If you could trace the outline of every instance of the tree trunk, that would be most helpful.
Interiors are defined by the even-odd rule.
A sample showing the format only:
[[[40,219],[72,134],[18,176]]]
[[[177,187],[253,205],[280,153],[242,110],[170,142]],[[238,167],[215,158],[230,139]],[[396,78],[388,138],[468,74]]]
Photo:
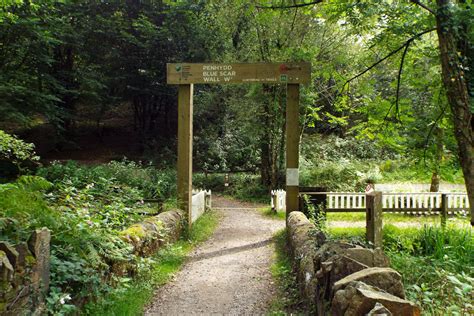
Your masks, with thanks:
[[[442,77],[453,116],[454,133],[458,144],[459,157],[464,177],[470,205],[471,219],[471,225],[474,225],[474,145],[473,143],[474,137],[473,133],[474,123],[473,113],[471,112],[467,78],[470,78],[470,74],[464,73],[473,71],[467,63],[470,57],[470,48],[467,30],[463,29],[463,25],[456,24],[450,11],[451,0],[437,0],[438,8],[436,19],[442,70]],[[457,33],[454,28],[458,29]]]
[[[431,180],[430,191],[431,192],[439,192],[440,178],[437,172],[433,172]]]

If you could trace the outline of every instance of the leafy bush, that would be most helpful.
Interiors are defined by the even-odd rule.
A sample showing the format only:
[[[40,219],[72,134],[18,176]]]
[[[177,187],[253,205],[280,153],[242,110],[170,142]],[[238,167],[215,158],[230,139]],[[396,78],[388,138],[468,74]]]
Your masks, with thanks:
[[[10,161],[16,164],[20,164],[26,161],[38,161],[39,159],[34,150],[34,144],[28,143],[25,142],[15,136],[8,134],[2,130],[0,130],[0,160],[5,160]]]
[[[194,174],[193,175],[193,186],[194,188],[210,190],[217,192],[222,192],[225,188],[225,183],[224,174],[210,173],[212,174],[196,173]]]
[[[361,140],[349,137],[343,138],[332,136],[311,135],[303,138],[300,162],[301,177],[300,182],[306,186],[318,186],[325,187],[331,191],[358,191],[362,189],[366,181],[379,182],[390,182],[413,181],[429,183],[434,169],[423,161],[423,157],[402,158],[397,152],[379,147],[376,143],[365,140]],[[453,156],[438,163],[441,180],[453,183],[464,183],[462,172],[458,162]]]
[[[16,137],[17,136],[10,135],[1,130],[0,131],[0,183],[6,182],[8,180],[14,179],[19,175],[26,172],[29,169],[37,168],[39,158],[35,153],[33,144],[27,143]]]
[[[168,198],[176,195],[176,174],[174,170],[158,170],[150,165],[145,165],[125,159],[119,162],[113,161],[107,164],[95,166],[79,166],[75,161],[70,161],[65,164],[53,163],[50,167],[39,169],[38,174],[55,183],[66,183],[71,186],[81,189],[93,184],[92,193],[107,195],[109,190],[120,190],[119,187],[123,190],[130,188],[134,188],[142,199],[161,198]],[[110,182],[114,183],[115,187],[110,188]]]
[[[47,227],[53,229],[57,227],[58,223],[61,219],[60,213],[48,207],[47,203],[43,198],[42,189],[48,188],[51,184],[44,179],[39,177],[21,177],[14,183],[4,184],[0,184],[0,239],[15,244],[27,240],[32,230],[36,228]]]
[[[327,162],[322,162],[317,165],[313,165],[312,163],[303,163],[300,181],[302,186],[311,186],[322,187],[329,191],[361,191],[365,188],[367,177],[370,171],[370,165],[366,165],[348,162],[335,162],[325,161]]]

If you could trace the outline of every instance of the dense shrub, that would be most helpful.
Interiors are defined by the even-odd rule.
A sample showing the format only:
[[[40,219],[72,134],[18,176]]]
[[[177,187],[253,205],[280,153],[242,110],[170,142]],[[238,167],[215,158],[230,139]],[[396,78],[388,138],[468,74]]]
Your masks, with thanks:
[[[0,183],[6,182],[7,180],[16,178],[19,174],[24,173],[29,169],[32,169],[36,167],[39,159],[34,150],[34,144],[28,143],[25,142],[15,136],[8,134],[1,130],[0,131]]]
[[[27,143],[16,137],[12,135],[8,134],[2,130],[0,130],[0,160],[6,160],[11,161],[16,164],[20,164],[25,161],[38,161],[39,159],[34,150],[34,144]]]
[[[176,195],[176,172],[173,170],[159,170],[150,165],[145,165],[132,161],[124,160],[122,161],[113,161],[107,164],[95,166],[79,166],[75,161],[70,161],[65,164],[55,163],[48,167],[39,170],[38,175],[42,176],[52,182],[57,183],[66,183],[77,188],[82,189],[93,184],[94,188],[93,193],[107,195],[108,188],[104,187],[111,183],[124,189],[131,188],[138,190],[138,194],[144,199],[157,198],[167,198]],[[116,187],[111,189],[118,189]]]

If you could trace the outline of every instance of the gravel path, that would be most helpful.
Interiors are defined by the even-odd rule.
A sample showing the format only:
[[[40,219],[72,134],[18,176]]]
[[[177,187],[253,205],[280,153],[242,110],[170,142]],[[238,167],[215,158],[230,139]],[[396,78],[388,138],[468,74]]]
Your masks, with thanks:
[[[262,205],[237,202],[220,197],[213,197],[213,207],[222,217],[218,227],[212,237],[199,247],[195,249],[182,269],[176,276],[173,281],[162,287],[155,293],[155,297],[145,312],[146,315],[160,315],[219,314],[232,315],[249,314],[256,315],[265,313],[277,290],[273,282],[270,270],[273,254],[273,249],[272,237],[276,231],[284,228],[284,221],[267,218],[261,215],[255,208]]]

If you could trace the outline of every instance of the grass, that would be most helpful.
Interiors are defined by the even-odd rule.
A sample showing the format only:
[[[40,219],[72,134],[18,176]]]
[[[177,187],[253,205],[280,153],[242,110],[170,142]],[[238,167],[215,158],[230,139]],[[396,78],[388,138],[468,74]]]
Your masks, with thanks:
[[[277,212],[273,211],[271,207],[263,207],[265,208],[260,208],[259,211],[265,216],[269,217],[273,219],[281,220],[285,220],[286,219],[286,215],[285,211],[279,211]]]
[[[438,215],[426,216],[408,215],[392,213],[383,213],[383,221],[384,225],[388,224],[405,223],[412,223],[416,222],[420,228],[421,227],[426,224],[427,225],[440,225],[440,216]],[[334,221],[361,222],[365,222],[366,218],[365,212],[333,212],[331,213],[327,213],[326,217],[329,222]],[[449,223],[454,224],[460,227],[468,225],[468,221],[466,217],[458,216],[456,217],[450,217],[448,220]]]
[[[175,243],[168,246],[162,249],[154,256],[150,259],[145,259],[145,267],[134,280],[115,289],[97,302],[86,305],[85,309],[85,313],[89,315],[115,315],[119,316],[132,315],[142,315],[145,306],[151,299],[156,288],[167,283],[172,277],[181,267],[190,251],[198,244],[206,240],[211,236],[217,225],[219,219],[217,214],[211,211],[203,214],[196,222],[191,230],[187,239],[183,238]]]
[[[474,241],[472,228],[466,226],[460,227],[452,224],[443,229],[439,226],[407,227],[402,228],[389,224],[383,227],[384,250],[391,260],[391,266],[402,274],[407,297],[421,307],[424,315],[472,315],[474,308],[472,304],[472,298],[474,279]],[[364,241],[365,228],[341,227],[329,227],[328,235],[335,239]]]
[[[268,313],[270,315],[285,315],[298,313],[298,308],[301,302],[300,302],[296,277],[292,270],[292,264],[286,242],[286,229],[282,229],[274,235],[275,243],[275,249],[274,262],[271,267],[271,273],[278,286],[278,296],[273,300]]]

